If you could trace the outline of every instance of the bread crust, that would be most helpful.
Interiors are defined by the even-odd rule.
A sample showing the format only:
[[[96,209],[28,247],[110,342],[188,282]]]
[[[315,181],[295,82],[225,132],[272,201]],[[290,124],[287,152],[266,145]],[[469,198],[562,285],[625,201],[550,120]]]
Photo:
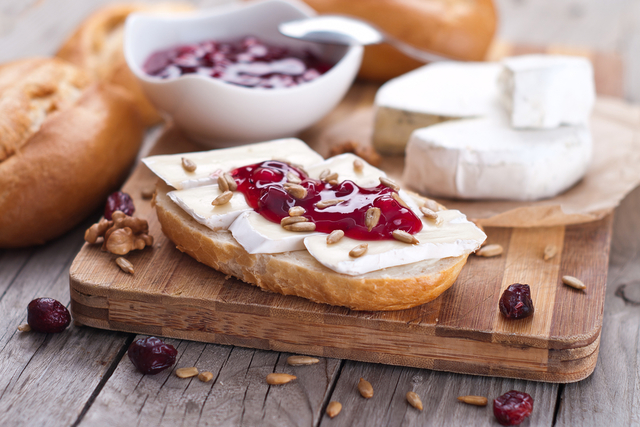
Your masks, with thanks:
[[[36,130],[19,141],[18,148],[0,163],[0,247],[22,247],[43,243],[68,231],[105,202],[107,195],[118,187],[127,173],[139,149],[144,129],[137,109],[126,92],[119,87],[98,83],[83,88],[70,104],[63,102],[58,109],[48,114]],[[3,76],[16,74],[13,69],[26,70],[43,63],[49,67],[75,67],[58,59],[33,59],[4,65],[0,71],[0,83]],[[0,99],[4,100],[12,93],[0,92]]]
[[[413,46],[464,60],[482,60],[485,56],[497,27],[497,16],[492,0],[308,0],[303,0],[320,13],[344,14],[359,17],[377,26],[392,36]],[[388,44],[366,46],[359,77],[376,81],[384,81],[403,74],[424,64],[406,56]]]
[[[98,10],[88,17],[64,43],[55,55],[72,63],[87,71],[93,79],[118,85],[126,89],[133,98],[146,125],[151,125],[160,122],[161,118],[154,106],[149,102],[137,80],[126,64],[123,51],[124,29],[124,23],[128,15],[135,12],[181,12],[193,10],[191,6],[181,3],[163,3],[153,5],[132,3],[110,5]]]
[[[350,276],[337,273],[320,264],[306,250],[275,254],[248,254],[235,240],[228,230],[213,231],[198,223],[170,200],[166,193],[172,189],[161,181],[157,188],[154,200],[157,215],[164,234],[174,243],[179,250],[186,253],[198,261],[224,273],[266,290],[286,295],[296,295],[316,302],[347,307],[354,310],[383,311],[407,309],[433,300],[452,285],[466,262],[467,256],[443,259],[433,266],[426,267],[426,263],[416,263],[406,266],[394,267],[357,276]]]

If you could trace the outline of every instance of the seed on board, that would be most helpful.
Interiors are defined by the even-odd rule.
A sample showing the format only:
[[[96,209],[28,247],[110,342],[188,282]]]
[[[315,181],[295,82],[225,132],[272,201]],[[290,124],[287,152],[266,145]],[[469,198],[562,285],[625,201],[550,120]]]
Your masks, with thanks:
[[[319,363],[319,359],[307,356],[304,356],[294,355],[289,357],[288,356],[287,363],[288,364],[292,366],[298,366],[311,365]]]
[[[396,191],[399,191],[400,188],[399,187],[394,181],[386,177],[379,177],[380,182],[385,186],[390,188]]]
[[[556,246],[552,244],[548,244],[544,249],[544,253],[543,257],[545,261],[551,259],[557,255],[558,250],[557,246]]]
[[[367,381],[362,378],[360,378],[358,385],[358,389],[360,393],[363,397],[368,399],[373,397],[374,393],[373,387],[372,387],[371,383]]]
[[[359,245],[355,247],[349,252],[349,256],[355,258],[359,257],[363,255],[367,252],[368,248],[368,244],[364,243]]]
[[[580,280],[572,276],[567,275],[562,277],[562,279],[563,283],[567,285],[576,289],[583,290],[586,288],[586,285]]]
[[[343,201],[343,199],[332,199],[328,200],[324,200],[316,203],[315,207],[319,209],[323,209],[332,206],[336,205]]]
[[[286,217],[281,220],[281,226],[285,226],[290,225],[296,223],[304,222],[308,222],[308,218],[300,216],[289,216],[291,217]]]
[[[301,199],[307,196],[307,190],[299,184],[285,183],[284,185],[284,189],[293,197],[297,199]]]
[[[134,274],[134,271],[133,264],[125,258],[123,257],[117,257],[115,261],[117,265],[121,268],[121,270],[129,274]]]
[[[341,240],[344,236],[344,231],[342,230],[333,230],[327,237],[327,244],[332,244],[336,243]]]
[[[319,179],[322,181],[324,181],[326,177],[330,175],[331,173],[329,169],[325,169],[321,171],[319,175]]]
[[[218,196],[213,200],[211,204],[214,206],[224,205],[230,201],[233,195],[233,192],[227,190]]]
[[[393,230],[392,235],[395,239],[404,243],[415,244],[419,244],[419,240],[414,236],[407,232],[402,230]]]
[[[196,170],[197,166],[195,162],[187,158],[183,157],[181,159],[182,166],[185,171],[189,172],[193,172]]]
[[[198,374],[198,379],[203,382],[208,382],[212,380],[213,379],[213,375],[211,372],[207,371],[206,371]]]
[[[420,211],[422,212],[425,217],[431,220],[438,220],[438,213],[430,209],[425,206],[421,206],[423,207],[420,207]]]
[[[392,193],[392,196],[395,201],[405,208],[409,209],[409,207],[404,200],[400,197],[398,193]]]
[[[342,403],[335,401],[331,401],[328,405],[326,411],[327,415],[331,418],[333,418],[338,415],[341,411],[342,407]]]
[[[227,172],[223,174],[223,176],[227,183],[230,191],[236,191],[237,189],[237,184],[235,180],[230,173]]]
[[[364,167],[364,162],[360,159],[355,159],[353,163],[353,167],[355,172],[359,173],[363,171]]]
[[[418,394],[412,391],[410,391],[406,393],[406,398],[409,404],[415,408],[421,411],[423,410],[423,405],[420,398]]]
[[[375,207],[371,207],[366,211],[365,218],[365,224],[369,232],[376,226],[378,225],[380,218],[381,214],[381,210],[379,208]]]
[[[180,368],[176,369],[175,374],[180,378],[189,378],[198,375],[199,371],[196,367],[187,367],[185,368]]]
[[[290,208],[288,212],[291,217],[295,217],[303,215],[306,211],[303,207],[299,206],[294,206]]]
[[[503,248],[501,245],[497,244],[491,244],[481,248],[475,253],[477,256],[488,257],[492,257],[500,255],[503,253]]]
[[[467,395],[469,396],[459,396],[457,399],[462,402],[468,404],[478,406],[486,406],[489,400],[485,397],[481,396]]]
[[[18,331],[23,332],[28,332],[32,330],[29,324],[27,323],[26,323],[18,326]]]
[[[290,224],[283,227],[285,230],[299,232],[306,232],[315,231],[316,227],[316,224],[312,222],[299,222],[291,224]]]
[[[220,193],[221,191],[222,193],[230,190],[229,187],[228,183],[224,176],[223,175],[220,175],[219,177],[218,175],[217,182]]]
[[[269,373],[266,378],[266,382],[271,385],[279,385],[288,383],[293,380],[297,378],[296,376],[284,373]]]

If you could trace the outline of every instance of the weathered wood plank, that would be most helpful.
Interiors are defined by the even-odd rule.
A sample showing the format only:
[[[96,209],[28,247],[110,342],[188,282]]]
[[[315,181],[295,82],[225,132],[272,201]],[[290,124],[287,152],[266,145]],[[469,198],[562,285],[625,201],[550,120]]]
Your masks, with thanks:
[[[113,375],[79,425],[83,426],[142,425],[183,425],[188,426],[205,425],[228,426],[315,426],[320,418],[323,404],[340,367],[340,360],[323,358],[316,365],[295,367],[286,365],[286,359],[290,354],[176,340],[166,340],[179,350],[179,358],[174,368],[153,376],[138,373],[126,356],[122,359]],[[196,378],[182,379],[175,376],[175,368],[195,366],[201,371],[211,371],[215,378],[206,384]],[[266,382],[266,376],[273,372],[283,372],[296,375],[297,379],[287,385],[269,386]]]

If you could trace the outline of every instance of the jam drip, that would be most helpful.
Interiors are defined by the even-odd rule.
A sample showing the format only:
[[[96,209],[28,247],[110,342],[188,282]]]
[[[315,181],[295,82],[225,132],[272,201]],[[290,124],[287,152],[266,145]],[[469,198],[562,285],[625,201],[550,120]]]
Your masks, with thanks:
[[[195,44],[179,46],[155,52],[147,59],[143,67],[147,74],[165,79],[175,78],[185,74],[198,74],[220,79],[226,82],[245,87],[278,88],[292,87],[315,79],[331,68],[331,64],[322,61],[311,52],[293,53],[284,47],[270,46],[254,37],[246,37],[242,39],[224,42],[216,41],[206,41]]]
[[[316,231],[330,233],[335,230],[343,230],[347,237],[360,240],[382,240],[393,239],[392,232],[396,230],[402,230],[414,235],[422,229],[422,222],[411,210],[404,207],[393,198],[394,190],[381,184],[372,188],[363,188],[351,181],[347,180],[335,185],[309,178],[303,170],[279,161],[272,160],[246,166],[234,170],[230,173],[238,185],[238,191],[243,193],[249,206],[268,220],[278,223],[284,218],[289,216],[288,211],[292,206],[302,206],[306,212],[303,216],[316,225]],[[284,188],[288,174],[296,175],[303,181],[299,184],[307,190],[305,198],[297,199],[291,196]],[[373,206],[379,208],[381,213],[379,223],[369,231],[365,223],[366,211]],[[337,204],[323,208],[316,207],[317,202],[336,199],[344,200]]]

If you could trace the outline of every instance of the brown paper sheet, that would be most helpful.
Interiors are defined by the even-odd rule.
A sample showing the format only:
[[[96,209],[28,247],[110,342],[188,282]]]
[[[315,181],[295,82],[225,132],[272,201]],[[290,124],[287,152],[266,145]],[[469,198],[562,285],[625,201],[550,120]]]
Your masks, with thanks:
[[[458,209],[484,226],[503,227],[527,227],[569,225],[598,220],[612,211],[628,193],[640,184],[640,107],[615,98],[599,97],[592,114],[591,127],[594,145],[592,162],[585,177],[572,188],[553,198],[531,202],[507,201],[468,201],[436,199],[449,208]],[[364,106],[354,111],[340,122],[325,129],[317,138],[317,147],[323,156],[331,146],[350,140],[365,144],[370,144],[373,125],[373,107]],[[394,178],[400,179],[404,165],[403,157],[388,157],[383,159],[381,167]]]

